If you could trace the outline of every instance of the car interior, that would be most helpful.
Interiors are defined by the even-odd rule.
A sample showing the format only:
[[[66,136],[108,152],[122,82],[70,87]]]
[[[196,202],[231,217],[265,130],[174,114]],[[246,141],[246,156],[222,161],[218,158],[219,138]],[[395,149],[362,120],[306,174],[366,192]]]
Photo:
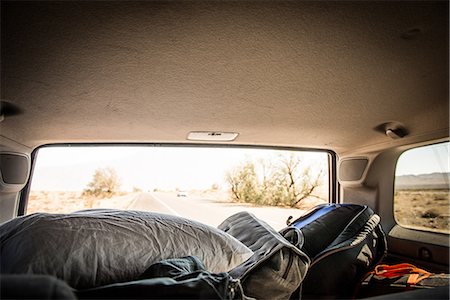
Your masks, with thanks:
[[[99,299],[449,299],[450,172],[449,165],[449,2],[443,1],[160,1],[1,1],[0,201],[1,299]],[[189,223],[179,216],[163,217],[152,209],[118,210],[83,210],[59,215],[33,204],[33,187],[40,179],[40,160],[47,149],[75,149],[86,148],[81,156],[92,161],[101,159],[88,151],[98,147],[140,147],[182,150],[188,152],[238,149],[319,152],[326,156],[326,201],[286,218],[273,214],[271,219],[281,223],[281,230],[255,213],[223,211],[212,228],[200,222]],[[153,185],[151,195],[161,195],[158,206],[166,207],[172,203],[189,206],[197,194],[187,187],[179,187],[170,199]],[[214,174],[195,175],[196,166],[185,168],[182,160],[177,167],[191,181]],[[134,168],[145,165],[146,154],[128,154]],[[59,181],[74,184],[70,168],[57,176]],[[69,154],[61,156],[68,165],[79,158]],[[77,264],[70,264],[64,255],[77,255]],[[65,229],[78,234],[72,241]],[[224,157],[215,159],[219,163],[230,165]],[[171,238],[182,227],[176,242]],[[235,185],[248,179],[242,175]],[[47,160],[58,159],[49,153]]]

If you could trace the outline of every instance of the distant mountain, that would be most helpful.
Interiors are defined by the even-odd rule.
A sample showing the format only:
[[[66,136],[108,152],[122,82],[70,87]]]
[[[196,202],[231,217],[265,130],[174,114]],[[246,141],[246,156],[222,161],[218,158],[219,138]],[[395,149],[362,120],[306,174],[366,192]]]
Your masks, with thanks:
[[[450,189],[450,173],[437,173],[414,175],[404,175],[395,177],[395,183],[396,189],[446,189]]]

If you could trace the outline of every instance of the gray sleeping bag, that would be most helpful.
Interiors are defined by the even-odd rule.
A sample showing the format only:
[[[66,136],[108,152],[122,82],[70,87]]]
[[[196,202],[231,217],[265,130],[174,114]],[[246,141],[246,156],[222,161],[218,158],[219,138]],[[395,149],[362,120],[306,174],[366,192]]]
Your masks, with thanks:
[[[191,256],[197,256],[205,266],[207,271],[215,273],[227,272],[248,259],[254,253],[232,236],[216,228],[179,217],[148,212],[109,210],[92,210],[69,214],[48,214],[40,213],[19,217],[0,225],[0,270],[2,274],[39,274],[52,275],[67,282],[72,288],[83,289],[137,279],[150,265],[164,259]]]

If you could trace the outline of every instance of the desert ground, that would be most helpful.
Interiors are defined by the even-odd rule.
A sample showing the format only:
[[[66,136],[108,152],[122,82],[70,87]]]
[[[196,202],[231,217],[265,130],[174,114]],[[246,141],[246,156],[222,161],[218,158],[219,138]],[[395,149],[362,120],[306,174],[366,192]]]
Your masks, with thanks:
[[[31,191],[29,197],[26,214],[30,214],[35,212],[66,213],[93,208],[107,208],[126,209],[129,201],[128,193],[124,193],[112,198],[99,198],[82,196],[82,192],[51,191]]]
[[[450,205],[450,195],[449,190],[402,190],[400,191],[396,191],[394,199],[394,213],[397,223],[403,226],[417,229],[428,230],[444,233],[450,233]]]
[[[252,213],[257,217],[265,221],[274,228],[278,230],[286,227],[286,220],[291,216],[295,219],[299,217],[312,207],[326,201],[315,198],[305,199],[298,208],[266,206],[259,206],[247,203],[237,203],[230,200],[231,198],[227,192],[217,191],[189,191],[185,197],[174,191],[140,192],[124,194],[110,198],[103,198],[85,197],[79,192],[39,192],[33,191],[30,195],[27,214],[37,212],[66,213],[93,208],[104,208],[138,210],[155,212],[176,215],[195,220],[213,226],[217,226],[228,217],[240,211],[247,211]]]
[[[450,194],[448,190],[403,190],[395,192],[394,207],[394,212],[396,220],[401,226],[444,233],[450,233],[450,200],[449,198]],[[35,212],[67,213],[79,210],[94,208],[104,208],[127,209],[133,208],[133,202],[140,193],[123,193],[111,198],[83,197],[80,192],[61,192],[31,191],[27,209],[27,214]],[[188,200],[197,199],[207,201],[213,211],[217,204],[224,206],[238,208],[244,210],[254,209],[252,205],[239,203],[232,203],[227,192],[207,191],[192,191],[188,193]],[[297,211],[293,209],[283,208],[277,208],[291,213],[297,217],[315,205],[324,202],[313,198],[305,200]],[[162,195],[167,195],[173,198],[176,197],[176,192],[162,192]],[[267,207],[267,209],[272,209],[275,207]],[[178,199],[183,202],[183,197]],[[176,205],[173,206],[177,209]]]

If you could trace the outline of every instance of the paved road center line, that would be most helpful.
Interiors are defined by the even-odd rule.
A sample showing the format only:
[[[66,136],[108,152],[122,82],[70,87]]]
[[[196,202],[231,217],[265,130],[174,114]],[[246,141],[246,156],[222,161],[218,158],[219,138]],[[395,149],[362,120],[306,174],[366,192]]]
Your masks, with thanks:
[[[153,193],[150,195],[156,200],[161,203],[164,207],[174,214],[174,215],[182,217],[181,216],[181,215],[167,204],[163,201],[157,196]]]

